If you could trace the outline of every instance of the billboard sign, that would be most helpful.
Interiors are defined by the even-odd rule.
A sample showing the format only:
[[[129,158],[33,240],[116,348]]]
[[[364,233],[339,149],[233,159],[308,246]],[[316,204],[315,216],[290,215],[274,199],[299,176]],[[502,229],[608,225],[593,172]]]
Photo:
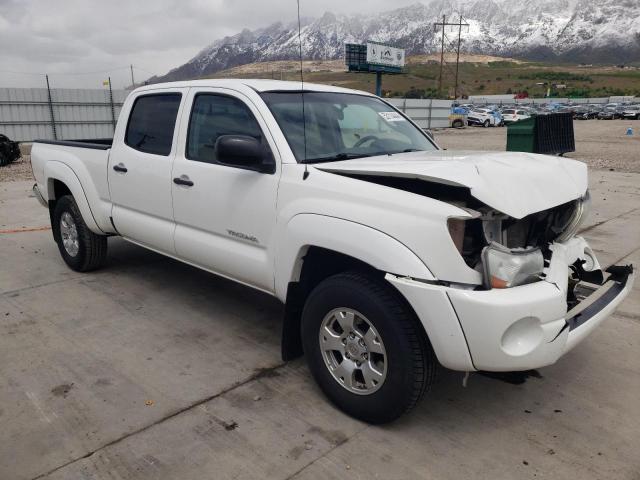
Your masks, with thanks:
[[[405,63],[405,50],[376,43],[368,42],[366,45],[366,61],[371,64],[402,68]]]

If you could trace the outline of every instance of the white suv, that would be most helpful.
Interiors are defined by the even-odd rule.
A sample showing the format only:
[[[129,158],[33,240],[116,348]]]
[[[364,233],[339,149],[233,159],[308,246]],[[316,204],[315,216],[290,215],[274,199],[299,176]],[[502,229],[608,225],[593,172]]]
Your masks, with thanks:
[[[503,119],[505,124],[514,122],[526,119],[531,118],[531,116],[526,110],[520,109],[506,109],[502,111]]]
[[[478,125],[486,127],[492,126],[496,126],[500,125],[501,121],[499,116],[493,111],[489,109],[479,108],[474,108],[469,111],[467,119],[469,125]]]

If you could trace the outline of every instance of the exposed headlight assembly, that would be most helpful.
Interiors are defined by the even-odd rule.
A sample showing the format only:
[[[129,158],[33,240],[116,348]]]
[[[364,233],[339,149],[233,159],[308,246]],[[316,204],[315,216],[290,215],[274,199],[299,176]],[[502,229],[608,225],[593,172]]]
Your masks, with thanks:
[[[456,248],[461,254],[463,253],[465,233],[466,233],[466,222],[480,217],[481,213],[471,209],[466,208],[462,206],[456,205],[459,208],[465,211],[469,215],[458,217],[449,217],[447,220],[447,227]]]
[[[576,206],[569,220],[563,230],[557,238],[556,241],[561,243],[566,241],[573,237],[577,233],[580,226],[585,220],[590,209],[591,200],[589,191],[587,190],[584,197],[583,197],[576,202]]]
[[[526,249],[510,249],[494,242],[482,250],[482,260],[484,272],[484,280],[486,288],[507,288],[534,282],[538,280],[544,269],[544,260],[542,252],[539,248]]]

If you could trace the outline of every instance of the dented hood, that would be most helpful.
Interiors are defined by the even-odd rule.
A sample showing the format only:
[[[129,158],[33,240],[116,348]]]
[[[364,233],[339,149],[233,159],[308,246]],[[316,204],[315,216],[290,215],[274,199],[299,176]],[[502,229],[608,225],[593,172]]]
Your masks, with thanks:
[[[426,181],[469,188],[472,196],[489,206],[517,219],[582,197],[587,189],[587,166],[581,162],[559,157],[517,152],[470,152],[435,151],[431,152],[412,152],[317,164],[313,166],[323,171],[354,175],[387,176],[422,179]]]

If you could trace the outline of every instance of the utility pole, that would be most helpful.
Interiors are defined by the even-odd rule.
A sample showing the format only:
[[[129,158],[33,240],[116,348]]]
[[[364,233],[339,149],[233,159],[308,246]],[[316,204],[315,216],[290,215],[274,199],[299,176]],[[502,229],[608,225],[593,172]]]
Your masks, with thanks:
[[[130,65],[131,79],[132,89],[136,88],[135,87],[134,73],[133,69],[133,65],[132,64]]]
[[[470,24],[462,23],[462,17],[460,16],[458,23],[447,23],[445,14],[443,15],[441,24],[440,22],[434,23],[434,27],[437,31],[438,27],[442,27],[441,44],[441,57],[440,62],[439,83],[438,87],[439,97],[442,97],[442,86],[444,63],[444,54],[445,32],[446,26],[458,26],[458,31],[457,55],[456,62],[455,91],[455,96],[457,97],[458,80],[459,62],[459,58],[461,42],[461,33],[463,27],[468,28]]]
[[[109,90],[109,97],[111,110],[112,122],[113,129],[115,135],[116,121],[115,111],[114,104],[113,95],[111,82],[111,78],[109,76],[108,80]]]
[[[438,91],[438,95],[441,99],[442,95],[442,81],[444,61],[444,43],[445,33],[446,17],[444,14],[443,16],[441,25],[437,23],[433,25],[436,29],[440,25],[442,26],[441,47],[441,54],[440,65],[439,76]]]
[[[468,23],[463,25],[462,20],[461,14],[459,18],[458,31],[457,53],[456,60],[455,86],[454,89],[454,100],[457,99],[458,88],[459,68],[459,62],[461,42],[461,36],[462,26],[469,27]]]
[[[50,121],[54,140],[58,139],[57,135],[57,131],[55,121],[54,112],[50,87],[48,74],[45,75],[47,88],[48,98],[48,102],[50,117]]]

